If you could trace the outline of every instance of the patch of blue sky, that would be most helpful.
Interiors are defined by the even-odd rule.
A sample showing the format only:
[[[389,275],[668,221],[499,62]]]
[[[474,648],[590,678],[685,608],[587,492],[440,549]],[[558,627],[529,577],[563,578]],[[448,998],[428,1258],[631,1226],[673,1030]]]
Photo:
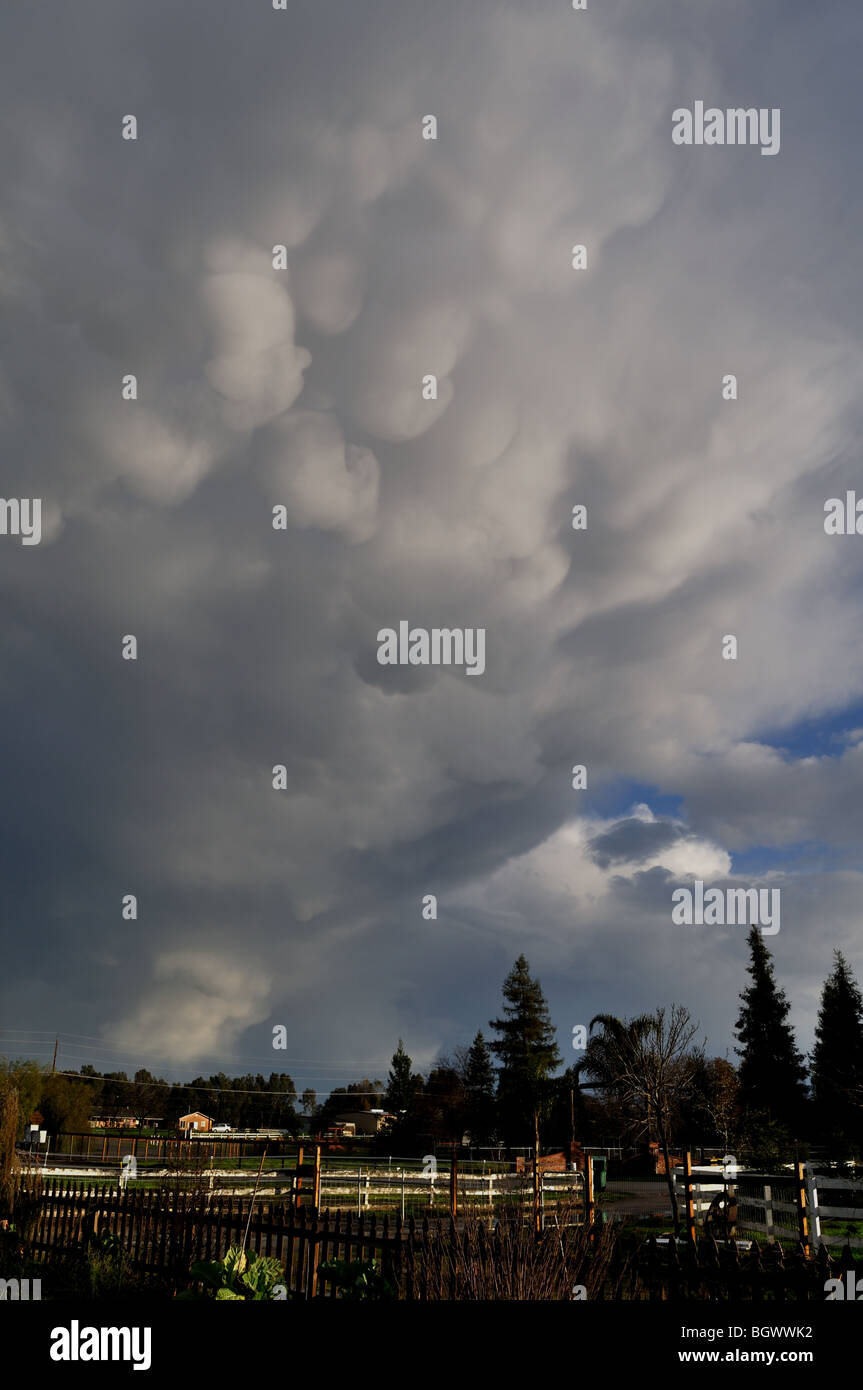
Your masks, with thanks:
[[[818,840],[781,846],[750,846],[744,850],[731,852],[732,863],[730,872],[734,876],[759,876],[771,870],[782,870],[809,874],[827,872],[840,867],[844,861],[843,852]]]
[[[814,756],[821,757],[827,756],[839,757],[856,731],[863,731],[863,702],[858,700],[831,712],[805,719],[784,727],[777,727],[760,730],[753,734],[753,740],[778,749],[795,759]]]
[[[637,804],[646,804],[656,818],[669,817],[682,820],[683,797],[662,792],[655,786],[642,784],[626,779],[620,779],[589,792],[583,805],[588,814],[593,814],[608,819],[623,817],[631,813]]]

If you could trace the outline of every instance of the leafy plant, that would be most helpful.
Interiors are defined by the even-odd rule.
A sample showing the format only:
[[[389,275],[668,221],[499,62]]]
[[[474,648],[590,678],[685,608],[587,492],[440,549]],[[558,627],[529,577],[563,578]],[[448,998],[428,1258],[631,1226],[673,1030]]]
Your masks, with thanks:
[[[357,1300],[381,1300],[397,1298],[396,1292],[379,1271],[377,1261],[342,1261],[334,1260],[319,1265],[319,1274],[330,1280],[338,1292],[337,1296],[344,1299]]]
[[[191,1277],[205,1285],[205,1293],[188,1290],[177,1296],[182,1299],[214,1298],[219,1301],[260,1301],[272,1299],[274,1287],[283,1277],[282,1265],[273,1257],[261,1256],[252,1251],[245,1252],[240,1246],[232,1246],[221,1261],[197,1261],[190,1268]]]

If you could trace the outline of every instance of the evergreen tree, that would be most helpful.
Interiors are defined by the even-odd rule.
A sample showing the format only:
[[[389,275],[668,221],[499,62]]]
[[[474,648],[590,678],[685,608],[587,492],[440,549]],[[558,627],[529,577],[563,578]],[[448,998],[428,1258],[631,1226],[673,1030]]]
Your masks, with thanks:
[[[495,1074],[490,1051],[483,1034],[480,1030],[474,1038],[466,1057],[463,1078],[466,1102],[465,1107],[465,1125],[471,1136],[472,1143],[478,1146],[486,1145],[492,1138],[495,1126]]]
[[[778,988],[774,978],[772,958],[758,929],[753,926],[747,938],[752,957],[747,968],[752,982],[740,995],[742,1005],[735,1030],[740,1047],[734,1049],[741,1058],[739,1070],[741,1104],[747,1112],[759,1111],[798,1132],[806,1101],[805,1079],[806,1073],[802,1055],[797,1049],[791,1027],[787,1021],[790,1006],[784,991]]]
[[[392,1059],[383,1101],[384,1108],[395,1117],[381,1126],[372,1143],[373,1152],[395,1154],[405,1156],[423,1152],[421,1132],[425,1118],[422,1105],[423,1077],[412,1072],[412,1060],[406,1052],[401,1037]]]
[[[385,1096],[385,1108],[398,1116],[402,1112],[409,1112],[416,1089],[416,1080],[412,1073],[412,1060],[405,1051],[401,1037],[396,1051],[393,1055]]]
[[[859,1141],[863,1124],[863,995],[841,951],[835,950],[833,970],[823,986],[812,1057],[812,1082],[817,1116],[823,1135],[835,1141]]]
[[[498,1082],[499,1115],[505,1138],[510,1145],[539,1144],[540,1121],[551,1099],[550,1074],[562,1063],[547,1005],[538,981],[531,978],[527,961],[522,953],[506,978],[503,988],[504,1005],[502,1018],[490,1021],[490,1026],[501,1036],[489,1046],[499,1063]]]

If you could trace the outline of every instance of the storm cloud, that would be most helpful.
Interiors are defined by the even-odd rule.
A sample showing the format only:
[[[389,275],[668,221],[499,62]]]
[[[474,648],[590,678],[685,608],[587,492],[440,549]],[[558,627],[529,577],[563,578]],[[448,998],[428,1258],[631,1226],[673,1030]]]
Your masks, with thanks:
[[[3,723],[3,1014],[10,1027],[81,1035],[68,1064],[282,1066],[319,1089],[383,1069],[400,1035],[420,1066],[487,1026],[512,959],[524,950],[564,1033],[593,1015],[685,1001],[720,1054],[729,1048],[747,951],[741,934],[684,934],[671,923],[671,888],[687,876],[783,887],[782,932],[770,942],[805,1047],[834,945],[863,972],[858,903],[863,744],[859,710],[833,749],[786,751],[777,733],[863,700],[863,550],[823,531],[823,501],[860,482],[859,130],[853,95],[862,19],[848,5],[596,3],[578,14],[563,4],[299,0],[277,13],[266,0],[80,0],[75,4],[6,5],[0,243],[2,492],[44,499],[40,546],[0,538],[0,713]],[[782,110],[782,152],[675,147],[671,111],[697,100]],[[375,634],[405,618],[414,626],[486,629],[486,671],[379,666]],[[270,1050],[273,1023],[287,1024],[288,1055]],[[123,635],[138,636],[138,661],[121,660]],[[587,791],[572,790],[572,765],[588,767]],[[138,896],[138,920],[122,919],[123,894]],[[739,399],[722,400],[724,374],[738,376]],[[438,920],[422,920],[423,895],[438,896]],[[726,633],[740,642],[737,662],[720,657]],[[587,270],[572,270],[572,245],[587,246]],[[120,138],[127,113],[138,117],[138,140]],[[438,140],[422,140],[424,115],[437,116]],[[571,528],[574,505],[587,506],[587,530]],[[138,377],[138,400],[122,399],[126,375]],[[286,791],[273,790],[273,766],[287,768]]]

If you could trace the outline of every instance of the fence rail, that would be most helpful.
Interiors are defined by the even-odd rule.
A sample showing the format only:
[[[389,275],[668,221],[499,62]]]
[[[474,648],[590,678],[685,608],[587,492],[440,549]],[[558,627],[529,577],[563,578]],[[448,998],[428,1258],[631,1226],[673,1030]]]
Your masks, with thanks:
[[[216,1196],[250,1196],[256,1191],[259,1198],[293,1198],[296,1204],[316,1205],[321,1209],[352,1211],[358,1215],[371,1212],[423,1216],[443,1216],[451,1213],[454,1195],[456,1208],[503,1214],[505,1209],[534,1207],[534,1185],[532,1171],[489,1172],[456,1170],[454,1194],[450,1165],[442,1165],[435,1172],[425,1171],[420,1163],[395,1167],[387,1164],[322,1165],[317,1204],[313,1178],[288,1167],[243,1170],[209,1166],[180,1174],[138,1162],[134,1171],[124,1172],[119,1167],[81,1171],[65,1164],[51,1174],[59,1190],[81,1181],[110,1190],[117,1184],[131,1191],[158,1190],[169,1186],[186,1187]],[[538,1205],[541,1211],[566,1203],[582,1203],[585,1177],[579,1172],[538,1171],[537,1178]]]
[[[358,1214],[372,1210],[397,1209],[403,1217],[411,1213],[420,1216],[445,1213],[450,1210],[452,1197],[451,1174],[446,1170],[430,1173],[407,1169],[379,1169],[358,1167],[355,1171],[323,1172],[321,1176],[320,1208],[353,1209]],[[516,1208],[526,1210],[534,1205],[534,1185],[531,1173],[467,1173],[459,1171],[456,1180],[456,1209],[494,1213]],[[581,1173],[539,1172],[537,1176],[539,1206],[541,1210],[561,1204],[583,1204],[584,1181]]]
[[[745,1233],[787,1242],[800,1241],[805,1248],[821,1244],[863,1249],[863,1240],[847,1231],[825,1229],[825,1223],[844,1221],[863,1224],[863,1182],[847,1178],[834,1178],[815,1174],[811,1164],[797,1163],[795,1172],[760,1174],[742,1170],[723,1176],[721,1169],[708,1175],[675,1171],[675,1187],[679,1198],[688,1205],[688,1214],[695,1222],[704,1222],[719,1198],[723,1201],[726,1223],[739,1234]],[[830,1204],[823,1200],[823,1193],[840,1192],[847,1197],[859,1197],[858,1204]]]

